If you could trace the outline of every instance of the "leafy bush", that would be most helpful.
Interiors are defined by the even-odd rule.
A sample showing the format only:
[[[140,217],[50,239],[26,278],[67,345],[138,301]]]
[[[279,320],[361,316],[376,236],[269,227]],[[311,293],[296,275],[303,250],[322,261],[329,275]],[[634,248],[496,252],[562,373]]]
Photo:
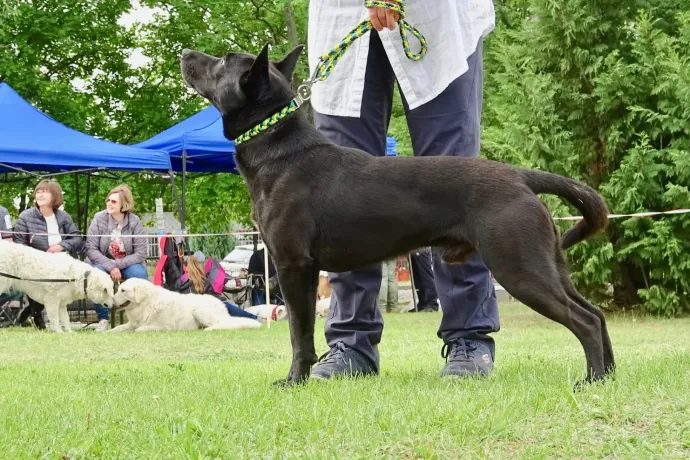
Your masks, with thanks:
[[[499,24],[487,46],[483,147],[487,158],[542,169],[582,180],[600,190],[613,213],[630,213],[690,207],[690,46],[690,15],[680,1],[600,2],[588,0],[532,0],[527,8],[510,4],[512,17],[522,14],[522,20],[503,27]],[[650,313],[669,316],[690,312],[690,215],[685,215],[612,219],[606,234],[568,250],[575,282],[584,294],[609,307],[642,309]],[[544,197],[555,215],[567,215],[575,212],[554,197]]]

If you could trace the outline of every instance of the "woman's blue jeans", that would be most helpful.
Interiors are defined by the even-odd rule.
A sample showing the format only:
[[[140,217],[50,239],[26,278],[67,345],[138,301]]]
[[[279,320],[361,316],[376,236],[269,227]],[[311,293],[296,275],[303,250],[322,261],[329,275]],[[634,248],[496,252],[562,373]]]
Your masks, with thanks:
[[[132,278],[148,279],[148,273],[145,266],[142,264],[136,264],[120,270],[123,281]],[[104,320],[109,320],[109,309],[100,304],[95,304],[94,308],[96,312],[98,321]],[[106,272],[105,268],[100,265],[94,265],[94,268]]]
[[[253,319],[258,320],[257,316],[244,310],[230,302],[224,302],[230,316],[243,317],[249,318]]]

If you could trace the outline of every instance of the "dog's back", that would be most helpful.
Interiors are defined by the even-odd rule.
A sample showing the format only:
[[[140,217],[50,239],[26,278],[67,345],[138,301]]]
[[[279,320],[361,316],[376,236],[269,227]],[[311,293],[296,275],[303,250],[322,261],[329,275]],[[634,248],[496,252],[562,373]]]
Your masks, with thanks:
[[[72,279],[81,277],[88,268],[88,265],[64,253],[48,253],[23,245],[0,240],[0,273],[15,276],[21,279],[17,280],[0,275],[0,293],[12,290],[19,290],[25,292],[35,291],[36,283],[21,280],[43,279]],[[44,289],[51,289],[60,287],[59,283],[45,283]]]

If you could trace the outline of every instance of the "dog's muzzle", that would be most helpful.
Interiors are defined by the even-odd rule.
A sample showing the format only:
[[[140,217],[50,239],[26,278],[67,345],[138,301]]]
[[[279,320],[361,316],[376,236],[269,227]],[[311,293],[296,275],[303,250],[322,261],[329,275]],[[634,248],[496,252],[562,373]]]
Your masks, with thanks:
[[[121,304],[115,306],[116,309],[122,309],[126,308],[130,305],[130,301],[126,301]]]

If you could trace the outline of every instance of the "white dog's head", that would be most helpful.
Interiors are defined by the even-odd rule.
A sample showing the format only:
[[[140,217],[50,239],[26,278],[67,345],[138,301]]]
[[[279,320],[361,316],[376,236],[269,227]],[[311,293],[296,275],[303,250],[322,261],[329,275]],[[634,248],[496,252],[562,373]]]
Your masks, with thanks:
[[[114,284],[111,278],[107,273],[97,269],[90,269],[86,283],[86,295],[88,299],[97,304],[101,304],[110,307],[113,305],[114,295]]]
[[[130,303],[139,305],[141,303],[150,295],[153,285],[150,281],[137,278],[131,278],[120,284],[118,291],[114,298],[115,306],[119,308],[127,308]]]

